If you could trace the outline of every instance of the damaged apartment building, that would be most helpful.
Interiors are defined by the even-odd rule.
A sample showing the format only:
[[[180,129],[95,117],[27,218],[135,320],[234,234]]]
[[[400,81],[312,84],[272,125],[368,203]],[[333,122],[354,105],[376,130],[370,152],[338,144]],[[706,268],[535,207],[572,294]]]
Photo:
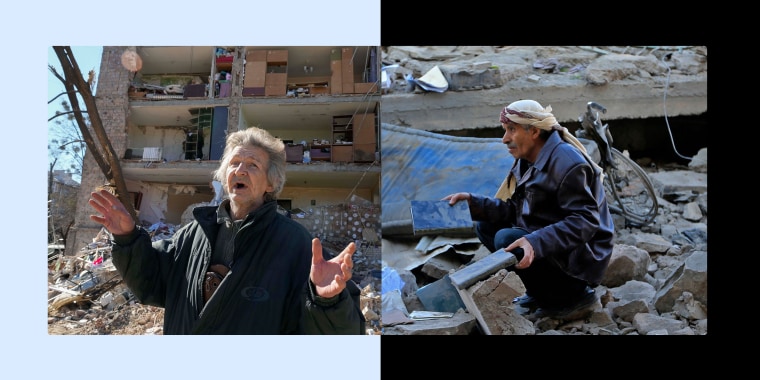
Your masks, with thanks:
[[[281,212],[302,223],[316,236],[337,242],[362,240],[379,249],[380,233],[380,164],[379,129],[380,124],[379,46],[104,46],[96,93],[98,111],[114,149],[119,156],[123,174],[141,224],[149,226],[166,224],[178,228],[189,221],[191,209],[198,205],[218,202],[222,197],[220,185],[212,181],[212,173],[218,166],[228,133],[254,126],[265,129],[286,143],[287,163],[287,182],[278,200]],[[66,251],[72,254],[91,243],[102,229],[88,218],[93,211],[88,205],[89,193],[107,181],[91,157],[85,156],[74,227],[67,242]]]

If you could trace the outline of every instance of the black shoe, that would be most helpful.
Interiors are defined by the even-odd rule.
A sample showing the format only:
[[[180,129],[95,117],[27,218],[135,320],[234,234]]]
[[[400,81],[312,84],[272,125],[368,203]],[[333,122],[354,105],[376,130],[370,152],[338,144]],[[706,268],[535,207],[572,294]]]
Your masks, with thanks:
[[[548,317],[553,319],[570,320],[575,320],[587,317],[591,314],[596,306],[598,299],[593,289],[588,288],[586,294],[574,303],[564,307],[558,308],[538,308],[535,313],[531,315],[531,319],[536,320],[544,317]]]
[[[531,309],[537,307],[537,300],[533,297],[527,294],[525,294],[525,295],[517,297],[514,298],[512,302],[515,304],[525,308]]]

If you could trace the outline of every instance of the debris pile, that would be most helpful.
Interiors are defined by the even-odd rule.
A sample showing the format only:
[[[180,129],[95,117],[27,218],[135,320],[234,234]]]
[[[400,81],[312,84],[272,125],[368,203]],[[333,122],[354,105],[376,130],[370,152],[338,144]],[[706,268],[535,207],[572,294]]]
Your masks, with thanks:
[[[58,255],[48,262],[48,335],[163,335],[164,308],[141,304],[123,282],[111,259],[111,235],[103,228],[98,235],[75,255]],[[380,323],[380,294],[376,289],[380,288],[379,271],[372,268],[379,268],[380,248],[377,244],[363,240],[328,239],[322,241],[327,252],[339,253],[351,241],[357,243],[353,281],[362,289],[360,306],[367,322],[366,335],[379,335],[381,330]],[[171,237],[179,226],[161,223],[146,227],[154,241]]]

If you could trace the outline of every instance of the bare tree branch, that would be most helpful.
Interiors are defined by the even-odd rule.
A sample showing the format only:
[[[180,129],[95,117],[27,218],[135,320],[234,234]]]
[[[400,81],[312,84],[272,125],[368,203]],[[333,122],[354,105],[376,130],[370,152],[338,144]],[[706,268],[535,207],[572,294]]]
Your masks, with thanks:
[[[87,145],[88,153],[91,153],[110,184],[116,188],[116,195],[125,206],[137,224],[138,220],[121,171],[120,163],[102,123],[96,104],[88,83],[83,77],[70,47],[66,46],[54,46],[53,48],[61,64],[65,77],[64,84],[74,115],[82,133],[83,139]],[[75,90],[77,90],[84,101],[87,110],[93,110],[88,113],[91,127],[99,141],[101,146],[97,146],[82,115]],[[59,75],[52,70],[54,74],[60,79]]]
[[[89,111],[85,110],[83,111],[70,111],[57,113],[56,115],[48,119],[48,122],[51,121],[56,118],[63,115],[72,114],[76,112],[82,112],[86,113]]]
[[[63,95],[65,95],[69,93],[67,92],[63,92],[57,95],[53,98],[50,100],[49,100],[48,104],[49,104],[59,97]],[[54,73],[55,75],[55,72]]]

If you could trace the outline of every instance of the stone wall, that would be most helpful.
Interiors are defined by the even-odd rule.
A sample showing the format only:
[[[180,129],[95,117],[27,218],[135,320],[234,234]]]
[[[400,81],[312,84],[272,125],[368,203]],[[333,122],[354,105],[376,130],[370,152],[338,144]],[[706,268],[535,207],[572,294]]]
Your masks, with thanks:
[[[374,205],[370,206],[365,206],[345,204],[316,207],[304,213],[294,215],[291,217],[307,228],[313,235],[322,239],[338,240],[345,239],[349,241],[356,240],[379,240],[380,232],[380,208]],[[367,229],[372,231],[363,231]]]
[[[381,211],[379,206],[368,204],[349,204],[344,204],[315,207],[303,212],[292,215],[293,219],[307,228],[313,236],[318,237],[323,241],[332,243],[333,247],[345,247],[349,242],[353,241],[367,250],[371,247],[378,247],[378,256],[381,239]]]

